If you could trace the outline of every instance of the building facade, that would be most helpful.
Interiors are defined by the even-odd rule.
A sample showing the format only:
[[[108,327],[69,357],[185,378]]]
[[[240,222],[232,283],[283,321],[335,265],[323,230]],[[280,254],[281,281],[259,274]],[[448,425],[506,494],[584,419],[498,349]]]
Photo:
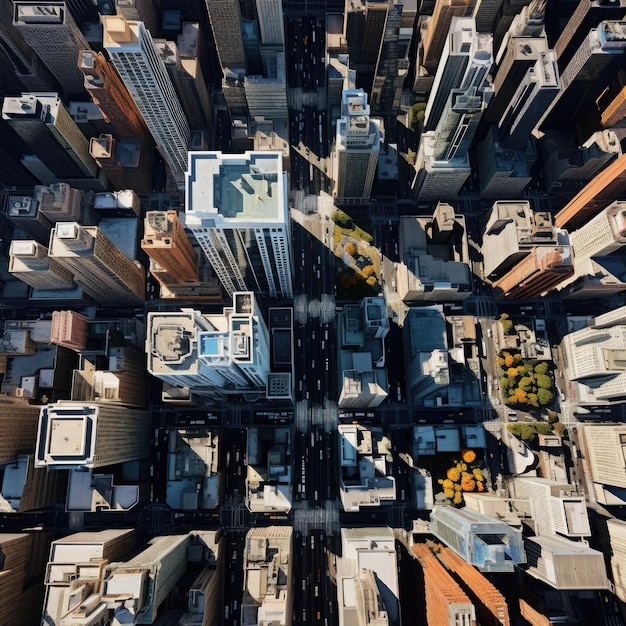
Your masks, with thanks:
[[[272,297],[293,298],[291,241],[285,173],[282,168],[282,154],[266,152],[247,152],[241,155],[228,155],[217,152],[194,152],[189,154],[189,170],[187,174],[186,213],[186,225],[192,232],[226,291],[231,297],[235,291],[253,290]]]

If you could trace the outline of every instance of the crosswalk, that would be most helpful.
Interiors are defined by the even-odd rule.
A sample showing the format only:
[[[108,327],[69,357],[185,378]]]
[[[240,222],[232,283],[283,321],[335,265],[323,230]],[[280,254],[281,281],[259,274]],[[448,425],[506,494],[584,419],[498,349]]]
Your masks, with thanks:
[[[338,503],[335,501],[325,501],[323,508],[311,508],[306,500],[294,504],[293,513],[293,528],[304,535],[315,529],[323,529],[327,534],[338,533],[340,528]]]

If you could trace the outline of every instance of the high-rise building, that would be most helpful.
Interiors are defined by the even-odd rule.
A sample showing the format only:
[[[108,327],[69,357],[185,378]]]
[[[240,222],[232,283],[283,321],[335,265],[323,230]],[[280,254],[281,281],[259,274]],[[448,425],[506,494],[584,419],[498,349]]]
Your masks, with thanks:
[[[368,615],[380,623],[400,623],[398,572],[393,532],[389,527],[366,528],[341,528],[341,550],[336,562],[337,581],[338,621],[339,626],[347,626],[355,621],[359,615]]]
[[[15,277],[34,288],[45,290],[49,289],[53,290],[68,289],[73,286],[73,273],[54,260],[49,258],[47,248],[33,240],[13,240],[11,244],[9,254],[9,272]]]
[[[512,528],[504,522],[470,510],[466,507],[460,510],[446,505],[433,507],[430,518],[430,531],[467,562],[484,572],[512,572],[515,566],[526,562],[521,531]]]
[[[52,314],[52,322],[50,334],[50,343],[63,346],[69,349],[77,351],[86,349],[87,343],[89,318],[74,311],[67,310],[65,311],[54,311]]]
[[[153,36],[158,36],[160,29],[159,20],[154,3],[150,0],[114,0],[116,12],[118,16],[122,16],[127,20],[143,22]]]
[[[31,576],[30,565],[33,549],[33,535],[26,533],[0,533],[0,553],[4,556],[0,568],[0,613],[5,624],[31,624],[31,621],[23,621],[26,617],[20,614],[27,596],[23,593],[29,582]],[[40,608],[43,591],[39,585],[32,585],[39,593],[39,597],[32,603]]]
[[[49,242],[52,225],[49,221],[39,210],[39,204],[37,200],[31,196],[17,195],[9,196],[6,214],[10,222],[18,229],[41,244],[47,246]]]
[[[382,140],[382,132],[379,121],[370,118],[370,110],[365,92],[361,89],[343,91],[342,98],[341,118],[337,121],[336,142],[333,160],[334,197],[338,199],[360,198],[367,200],[370,196]]]
[[[625,402],[626,398],[624,393],[626,377],[621,366],[620,355],[626,347],[626,318],[624,314],[624,306],[601,316],[594,318],[587,327],[565,335],[561,346],[564,362],[564,373],[569,381],[569,390],[573,403],[581,406],[607,403],[618,404]],[[618,434],[611,428],[597,431],[597,435],[604,434],[604,440],[599,442],[598,453],[602,458],[612,450],[609,457],[614,459],[622,453],[621,447],[614,448],[618,441]],[[619,486],[626,486],[626,474],[614,468],[615,481],[619,478]],[[609,479],[608,459],[602,470],[605,478]],[[592,474],[596,472],[595,467],[591,466]]]
[[[584,225],[570,235],[571,243],[574,249],[575,259],[579,257],[604,257],[623,249],[626,244],[626,201],[615,201]]]
[[[260,31],[261,35],[261,39],[264,45],[279,45],[284,47],[285,42],[284,33],[285,24],[283,16],[282,0],[256,0],[256,7]]]
[[[587,223],[571,234],[570,238],[574,253],[574,274],[569,282],[563,284],[560,295],[569,299],[610,297],[626,290],[626,282],[624,278],[626,242],[626,202],[615,201]]]
[[[508,147],[499,140],[497,127],[491,126],[483,140],[479,142],[475,149],[475,167],[478,171],[478,179],[481,198],[490,200],[501,199],[516,199],[523,196],[524,190],[532,180],[532,173],[531,169],[535,162],[537,155],[534,142],[526,140],[525,149],[519,149]]]
[[[476,22],[476,28],[479,33],[492,33],[495,31],[496,21],[499,15],[503,0],[476,0],[473,15]]]
[[[246,533],[243,565],[244,571],[244,591],[241,603],[242,626],[256,624],[271,623],[277,626],[287,626],[291,624],[293,608],[292,570],[294,557],[292,528],[285,526],[271,526],[264,528],[254,528]]]
[[[45,596],[43,614],[41,618],[43,623],[60,624],[62,616],[69,615],[72,620],[80,612],[84,622],[93,616],[97,619],[107,619],[111,616],[104,602],[93,602],[96,598],[92,595],[94,582],[101,583],[106,565],[120,560],[133,550],[137,541],[134,529],[110,529],[97,532],[79,532],[52,542],[48,564],[45,575]],[[123,596],[129,600],[127,587]],[[77,595],[75,585],[82,589]],[[81,606],[84,602],[88,603],[87,608]],[[118,605],[113,600],[113,607]]]
[[[475,21],[470,18],[454,17],[451,22],[450,30],[446,38],[429,97],[426,106],[424,118],[424,131],[430,131],[435,129],[445,108],[451,90],[459,88],[464,77],[477,40],[475,36]]]
[[[611,567],[614,586],[614,592],[622,602],[626,597],[626,522],[619,519],[613,518],[607,520],[607,530],[610,541],[611,555]]]
[[[444,200],[455,196],[460,190],[471,171],[469,164],[468,151],[473,140],[483,113],[493,93],[488,73],[492,64],[492,37],[484,35],[477,36],[474,29],[470,28],[466,35],[470,36],[475,45],[465,44],[470,46],[470,58],[458,88],[451,89],[434,130],[422,134],[414,166],[415,176],[412,182],[413,195],[419,200]],[[438,89],[445,88],[440,83]]]
[[[504,626],[510,626],[509,610],[505,599],[495,586],[484,575],[449,548],[440,545],[437,555],[441,563],[454,574],[455,578],[466,591],[476,608],[477,616],[480,623],[500,624]]]
[[[60,222],[77,222],[82,223],[86,205],[93,199],[93,194],[86,195],[80,190],[71,188],[69,184],[63,183],[48,185],[37,185],[34,189],[34,197],[39,203],[39,211],[53,224]]]
[[[557,242],[557,232],[552,223],[552,216],[545,212],[532,212],[528,201],[521,201],[495,201],[483,232],[483,265],[485,277],[492,281],[501,277],[524,258],[530,254],[535,247],[545,245],[554,246]]]
[[[56,93],[34,94],[24,93],[19,97],[4,98],[2,110],[2,117],[21,138],[35,157],[39,166],[30,171],[44,184],[55,183],[57,179],[65,181],[91,180],[96,184],[97,167],[89,152],[88,142],[71,117]],[[23,160],[24,165],[29,169],[31,161]]]
[[[626,22],[614,21],[603,21],[595,28],[585,33],[585,37],[570,61],[560,72],[560,92],[546,109],[537,126],[543,130],[553,128],[569,130],[578,121],[584,132],[582,139],[586,139],[598,127],[600,115],[596,101],[618,71],[623,67],[626,50]],[[591,120],[598,120],[591,129],[584,122],[589,115]]]
[[[144,237],[141,243],[142,248],[154,263],[151,270],[153,275],[162,285],[178,285],[188,283],[197,283],[199,279],[198,272],[198,257],[189,240],[179,219],[176,211],[148,211],[144,220]]]
[[[574,230],[584,224],[614,201],[622,198],[624,189],[626,185],[626,155],[622,155],[603,169],[589,182],[576,195],[567,205],[555,215],[555,225],[559,228],[566,228]]]
[[[151,624],[156,620],[159,608],[187,570],[187,552],[190,536],[186,535],[156,536],[145,549],[128,561],[115,563],[108,565],[102,587],[102,598],[114,602],[121,592],[132,598],[119,603],[120,608],[128,612],[128,604],[131,604],[138,623]]]
[[[442,53],[453,17],[464,17],[472,15],[475,3],[475,0],[436,0],[435,7],[423,37],[422,47],[423,49],[422,65],[431,75],[434,74],[440,61]]]
[[[512,299],[526,299],[538,297],[542,294],[551,290],[571,276],[574,272],[572,252],[571,246],[567,244],[554,246],[538,246],[533,248],[529,255],[519,262],[504,275],[492,284],[497,293],[497,297]]]
[[[146,149],[139,140],[127,140],[119,142],[110,134],[103,133],[99,136],[90,138],[90,154],[109,180],[112,186],[118,190],[131,189],[139,195],[144,196],[149,195],[152,190],[152,179],[153,157],[151,149]]]
[[[196,130],[206,129],[211,119],[209,96],[206,83],[196,54],[188,47],[185,51],[187,58],[182,57],[182,52],[176,43],[162,39],[155,39],[154,44],[165,66],[174,87],[191,129]],[[185,45],[186,41],[179,36],[179,44]],[[188,33],[190,40],[192,35]]]
[[[164,64],[159,56],[151,36],[142,22],[128,21],[121,17],[103,16],[102,20],[104,29],[103,44],[109,55],[113,64],[138,108],[159,150],[167,164],[176,183],[181,188],[184,182],[184,175],[187,165],[187,153],[190,137],[189,125]]]
[[[426,544],[414,544],[411,548],[412,555],[419,563],[422,575],[424,592],[426,609],[426,617],[428,626],[470,623],[475,623],[476,617],[475,607],[466,594],[448,572]]]
[[[0,440],[0,463],[7,463],[15,460],[19,454],[32,453],[34,449],[37,436],[37,421],[41,407],[29,404],[26,399],[7,396],[0,396],[0,430],[3,434]]]
[[[521,476],[512,479],[515,498],[528,499],[532,504],[535,535],[552,535],[556,534],[575,539],[592,536],[588,515],[585,496],[580,494],[573,486],[564,481],[551,480],[539,477]]]
[[[515,84],[517,88],[505,105],[503,114],[498,121],[498,132],[500,140],[504,146],[519,149],[523,149],[528,141],[531,133],[547,108],[559,93],[559,81],[558,72],[553,52],[548,50],[537,55],[535,62]],[[515,39],[518,44],[520,39]]]
[[[60,401],[41,408],[37,438],[35,457],[35,467],[42,467],[50,469],[67,469],[80,466],[94,468],[144,459],[149,456],[150,440],[149,434],[150,422],[148,412],[111,403],[87,403],[67,401]]]
[[[558,206],[564,205],[569,201],[590,181],[610,164],[622,155],[622,151],[618,135],[611,130],[595,131],[583,144],[576,141],[572,132],[547,131],[538,143],[538,150],[541,157],[543,177],[543,183],[545,190],[551,194]]]
[[[122,303],[137,304],[144,302],[146,280],[145,271],[139,263],[130,259],[95,226],[82,226],[74,222],[63,222],[56,225],[51,234],[49,256],[74,274],[74,281],[92,298],[98,303],[118,306]]]
[[[291,298],[293,294],[291,260],[291,244],[285,174],[282,168],[282,154],[275,152],[247,152],[241,155],[233,155],[216,152],[191,152],[189,156],[186,193],[186,224],[203,250],[227,293],[232,296],[235,291],[248,290],[264,293],[272,297]]]
[[[228,69],[232,71],[246,68],[246,62],[241,27],[242,18],[239,0],[205,0],[218,56],[222,70]]]
[[[526,538],[525,545],[529,566],[526,573],[542,581],[553,588],[560,591],[591,590],[607,590],[611,588],[611,584],[608,579],[605,566],[604,555],[600,552],[579,541],[573,541],[563,537],[546,535]]]
[[[91,50],[81,50],[79,55],[78,66],[83,73],[85,88],[111,128],[118,139],[141,139],[144,143],[149,140],[148,130],[136,104],[113,67],[106,59],[102,53],[96,53]]]
[[[89,49],[88,43],[67,8],[66,2],[15,2],[13,25],[36,53],[52,74],[67,96],[84,94],[84,86],[83,77],[76,64],[80,50]]]
[[[205,315],[191,309],[176,313],[149,313],[146,349],[148,356],[148,370],[152,375],[169,384],[180,387],[187,387],[203,395],[215,397],[261,389],[265,386],[270,362],[269,333],[252,292],[234,292],[233,297],[233,307],[225,309],[223,314]]]
[[[397,114],[400,109],[402,90],[409,67],[409,51],[411,43],[412,22],[408,31],[403,29],[403,10],[406,3],[396,0],[388,0],[387,13],[379,51],[374,70],[374,77],[369,100],[373,115],[381,117],[384,121],[388,141],[395,141],[396,137],[395,131]]]
[[[623,19],[626,15],[626,0],[581,0],[564,28],[560,29],[560,34],[554,45],[554,49],[558,62],[559,69],[563,70],[575,55],[590,30],[597,27],[602,21]]]

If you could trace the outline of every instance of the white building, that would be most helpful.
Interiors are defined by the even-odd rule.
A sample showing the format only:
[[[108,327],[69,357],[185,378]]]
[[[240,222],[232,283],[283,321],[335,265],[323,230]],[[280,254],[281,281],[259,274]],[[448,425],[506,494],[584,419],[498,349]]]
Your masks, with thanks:
[[[566,335],[561,344],[561,351],[564,358],[565,369],[564,373],[569,381],[573,401],[579,405],[605,403],[616,404],[626,402],[626,373],[624,369],[622,356],[626,347],[626,307],[622,307],[618,309],[597,317],[586,327]]]
[[[68,10],[65,2],[14,2],[13,25],[50,71],[62,87],[66,95],[85,94],[84,77],[77,65],[79,51],[90,48],[84,36]]]
[[[248,152],[238,155],[229,155],[218,152],[191,152],[189,156],[186,193],[186,225],[192,232],[226,291],[232,296],[235,291],[249,290],[263,293],[272,297],[293,298],[291,246],[291,237],[285,172],[282,167],[282,155],[277,152]]]
[[[247,533],[244,556],[244,592],[241,604],[241,626],[290,626],[292,622],[292,567],[293,561],[292,528],[287,526],[270,526],[265,528],[254,528]]]
[[[337,579],[338,621],[339,626],[349,626],[353,624],[400,624],[398,572],[394,533],[390,528],[341,528],[342,547],[341,556],[337,558],[336,575]]]
[[[266,386],[270,361],[269,332],[251,292],[235,292],[233,296],[233,307],[225,308],[223,314],[204,314],[188,308],[178,312],[149,312],[146,346],[148,358],[148,371],[154,376],[165,382],[178,387],[187,387],[204,395],[217,397],[254,390],[261,390]]]
[[[535,522],[535,535],[551,535],[558,534],[571,538],[579,538],[591,536],[591,530],[584,496],[577,493],[574,487],[568,483],[549,480],[541,477],[521,476],[512,479],[516,498],[528,499],[533,505],[533,518]]]
[[[104,29],[103,44],[109,55],[113,64],[137,106],[159,150],[167,164],[179,188],[184,187],[184,175],[187,165],[187,154],[190,138],[189,126],[168,73],[143,22],[129,21],[120,16],[103,16],[102,20]]]
[[[344,511],[359,511],[362,506],[372,507],[396,500],[396,484],[391,468],[392,459],[389,440],[382,436],[382,430],[377,428],[369,429],[359,424],[340,424],[338,427],[340,471],[340,497]]]
[[[344,90],[342,94],[341,117],[337,122],[336,141],[333,157],[333,179],[334,185],[333,196],[340,199],[347,198],[369,199],[376,170],[383,135],[380,125],[380,120],[370,119],[370,109],[365,92],[361,88],[353,90]]]

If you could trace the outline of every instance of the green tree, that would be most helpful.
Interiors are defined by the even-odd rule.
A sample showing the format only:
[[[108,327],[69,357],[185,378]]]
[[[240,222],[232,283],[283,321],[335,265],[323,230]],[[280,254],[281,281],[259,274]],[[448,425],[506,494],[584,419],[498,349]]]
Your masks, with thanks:
[[[523,376],[519,382],[518,386],[522,389],[527,392],[529,391],[532,385],[532,381],[531,377]]]
[[[540,406],[539,405],[537,394],[534,392],[529,392],[527,396],[528,398],[528,403],[532,406],[536,408]]]
[[[544,388],[540,388],[537,392],[537,397],[540,405],[543,406],[550,404],[554,398],[554,394],[549,390]]]
[[[333,213],[332,218],[335,223],[341,227],[348,229],[352,229],[354,225],[351,217],[346,213],[342,210],[338,209]]]
[[[549,369],[547,363],[545,362],[539,362],[534,366],[534,370],[536,374],[547,374]]]
[[[546,422],[538,422],[534,424],[533,425],[533,426],[537,432],[537,433],[545,435],[550,434],[553,430],[553,429],[552,425]]]
[[[538,387],[549,390],[553,387],[553,382],[551,377],[545,374],[536,374],[536,382]]]
[[[509,431],[512,434],[526,442],[532,442],[536,435],[536,430],[531,425],[523,423],[510,423],[507,427]]]

